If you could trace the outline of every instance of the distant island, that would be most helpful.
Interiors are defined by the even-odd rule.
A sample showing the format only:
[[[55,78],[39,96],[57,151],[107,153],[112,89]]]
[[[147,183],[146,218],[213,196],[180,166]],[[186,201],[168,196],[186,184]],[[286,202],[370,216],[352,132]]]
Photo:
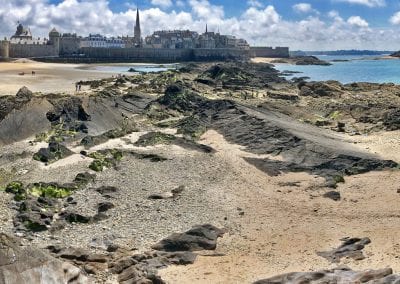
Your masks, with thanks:
[[[367,50],[357,50],[351,49],[353,50],[346,50],[326,51],[291,51],[291,56],[299,56],[320,55],[337,56],[354,55],[360,56],[369,55],[380,55],[391,54],[395,52],[393,51],[387,51]]]

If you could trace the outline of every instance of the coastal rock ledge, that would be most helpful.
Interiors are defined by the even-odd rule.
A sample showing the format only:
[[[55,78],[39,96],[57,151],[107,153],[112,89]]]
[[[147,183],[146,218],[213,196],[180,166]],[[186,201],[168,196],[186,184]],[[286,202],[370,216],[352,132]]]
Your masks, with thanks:
[[[351,270],[347,268],[338,268],[336,269],[319,271],[317,272],[293,273],[285,274],[255,282],[254,284],[299,284],[303,283],[322,284],[332,284],[345,283],[349,284],[362,283],[366,283],[371,284],[375,283],[384,284],[395,284],[400,283],[400,275],[394,275],[391,268],[376,270],[368,270],[359,272]]]
[[[22,246],[18,240],[5,234],[0,234],[0,284],[40,283],[53,284],[66,283],[83,284],[90,283],[89,278],[77,267],[69,263],[61,261],[35,248]]]

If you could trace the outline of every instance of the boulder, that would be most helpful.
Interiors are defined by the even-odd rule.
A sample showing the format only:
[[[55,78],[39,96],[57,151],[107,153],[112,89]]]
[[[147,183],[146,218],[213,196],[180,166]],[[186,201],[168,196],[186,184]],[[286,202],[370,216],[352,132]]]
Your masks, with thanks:
[[[223,236],[225,231],[216,227],[212,225],[207,224],[205,225],[199,225],[194,227],[188,231],[184,233],[175,233],[164,239],[158,243],[152,246],[153,249],[161,251],[188,251],[211,250],[215,250],[216,248],[218,238]]]
[[[61,261],[42,251],[31,246],[27,247],[21,245],[20,241],[5,234],[0,234],[0,284],[14,284],[29,283],[48,284],[71,283],[83,284],[86,283],[91,283],[90,279],[77,267],[69,263]]]
[[[318,252],[317,255],[321,256],[334,263],[339,263],[342,258],[352,258],[356,260],[361,260],[365,258],[362,251],[367,244],[371,243],[371,240],[368,238],[348,238],[343,241],[342,245],[337,248],[330,251],[324,252]]]

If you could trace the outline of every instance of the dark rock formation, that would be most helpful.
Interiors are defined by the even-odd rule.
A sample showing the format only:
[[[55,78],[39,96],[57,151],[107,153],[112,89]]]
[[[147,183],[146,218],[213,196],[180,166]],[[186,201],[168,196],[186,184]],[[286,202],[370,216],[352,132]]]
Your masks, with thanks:
[[[280,75],[278,71],[274,69],[272,65],[268,64],[258,64],[241,62],[241,63],[235,62],[237,63],[226,63],[214,65],[200,75],[196,79],[197,82],[212,86],[216,86],[220,85],[225,89],[232,89],[239,90],[249,86],[260,87],[264,87],[271,83],[286,82]]]
[[[399,130],[400,128],[400,109],[397,109],[390,111],[384,115],[383,120],[383,124],[386,130],[391,131]]]
[[[341,259],[345,257],[352,258],[356,260],[361,260],[365,258],[362,251],[367,244],[371,243],[370,238],[350,238],[345,240],[340,247],[331,251],[325,252],[318,252],[317,254],[325,258],[334,263],[339,263]]]
[[[38,152],[34,154],[33,159],[45,163],[51,163],[56,161],[67,157],[73,154],[73,152],[71,151],[66,147],[58,142],[54,141],[52,141],[48,144],[48,148],[41,148]]]
[[[70,97],[54,98],[55,99],[49,98],[48,100],[52,103],[54,107],[54,111],[51,111],[46,114],[47,117],[50,122],[58,124],[59,123],[70,123],[76,121],[86,121],[90,120],[90,116],[85,110],[82,105],[82,99],[75,97],[68,96]]]
[[[298,84],[299,92],[299,96],[309,96],[317,98],[320,97],[332,97],[339,96],[344,93],[342,84],[336,81],[328,81],[326,82],[301,82]]]
[[[209,250],[213,250],[216,248],[217,240],[218,238],[223,236],[224,230],[219,229],[216,227],[208,224],[206,225],[196,226],[184,233],[175,233],[151,247],[154,249],[162,251],[188,251]]]
[[[298,57],[292,57],[291,60],[294,61],[295,65],[318,65],[327,66],[332,65],[331,63],[321,60],[314,56],[300,56]]]
[[[341,196],[339,192],[335,191],[330,191],[326,193],[323,196],[323,197],[331,199],[335,201],[339,201],[341,198]]]
[[[27,87],[22,87],[17,93],[15,96],[0,96],[0,121],[2,121],[12,110],[16,109],[20,109],[26,104],[32,100],[33,94]]]
[[[368,172],[374,170],[380,170],[388,168],[395,168],[398,164],[392,161],[385,161],[362,156],[361,157],[344,154],[337,150],[333,150],[308,140],[300,138],[288,131],[267,120],[261,119],[248,114],[235,103],[228,100],[209,100],[192,92],[186,91],[184,86],[171,86],[170,94],[164,96],[149,104],[148,109],[156,106],[160,110],[167,112],[171,109],[190,116],[194,115],[199,118],[197,122],[207,129],[214,129],[221,133],[228,141],[246,147],[247,151],[258,154],[283,155],[285,162],[266,159],[246,158],[248,162],[269,174],[276,175],[282,172],[297,172],[301,171],[308,172],[325,177],[327,181],[327,186],[335,188],[337,182],[343,182],[343,178],[336,179],[345,175],[354,175]],[[339,95],[342,91],[342,85],[334,80],[327,83],[301,83],[300,89],[303,85],[311,90],[312,94],[319,96],[332,95],[332,91]]]
[[[360,283],[393,284],[399,283],[400,279],[400,275],[394,275],[393,270],[389,268],[378,270],[355,271],[345,268],[336,268],[338,269],[325,270],[314,272],[292,273],[276,276],[268,279],[260,280],[253,284],[301,284],[305,283],[314,284],[334,284],[341,283],[356,284]]]

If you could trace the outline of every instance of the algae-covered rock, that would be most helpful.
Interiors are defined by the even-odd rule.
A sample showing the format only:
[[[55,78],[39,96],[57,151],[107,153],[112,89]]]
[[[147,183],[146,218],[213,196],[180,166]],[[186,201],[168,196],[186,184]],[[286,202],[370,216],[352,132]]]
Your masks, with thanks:
[[[143,135],[135,142],[135,146],[142,146],[140,147],[152,146],[162,144],[167,144],[165,145],[172,144],[176,139],[177,138],[173,135],[160,132],[150,132],[148,133]]]

